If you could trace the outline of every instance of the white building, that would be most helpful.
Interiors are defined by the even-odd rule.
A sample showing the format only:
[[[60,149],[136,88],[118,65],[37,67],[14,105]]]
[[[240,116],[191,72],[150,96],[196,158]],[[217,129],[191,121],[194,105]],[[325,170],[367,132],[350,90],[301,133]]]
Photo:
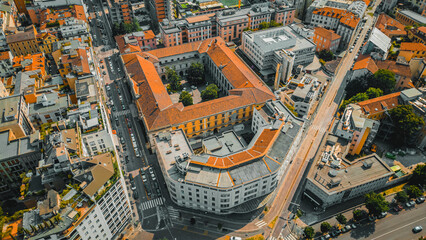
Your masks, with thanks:
[[[247,55],[260,71],[261,75],[265,78],[270,78],[275,75],[276,63],[281,61],[275,60],[275,51],[280,50],[285,50],[293,52],[295,56],[294,62],[294,66],[301,65],[307,65],[313,62],[315,51],[315,44],[310,40],[301,36],[298,33],[288,26],[284,26],[255,32],[247,31],[243,33],[242,44],[242,50]]]
[[[91,133],[81,135],[81,140],[83,144],[83,154],[90,156],[96,155],[99,152],[105,152],[112,151],[113,149],[113,143],[111,138],[108,133],[105,129],[103,130]]]
[[[242,213],[251,211],[263,206],[262,202],[276,187],[280,177],[291,159],[301,138],[301,129],[303,125],[303,121],[293,116],[280,101],[269,101],[259,110],[254,109],[252,125],[252,130],[256,132],[254,138],[247,144],[239,139],[232,130],[210,137],[203,139],[202,144],[203,153],[195,154],[185,135],[181,129],[160,133],[155,136],[155,143],[157,155],[172,201],[180,206],[220,214]]]
[[[374,27],[370,35],[368,40],[361,50],[363,55],[369,55],[373,56],[374,59],[379,60],[386,60],[388,55],[388,52],[392,44],[391,42],[391,38],[390,38],[378,29]]]
[[[342,157],[343,153],[341,147],[337,142],[337,137],[332,136],[328,136],[320,147],[321,151],[315,159],[314,164],[308,174],[304,195],[313,203],[317,206],[325,208],[338,204],[363,195],[367,193],[381,189],[385,187],[391,176],[395,173],[375,154],[370,155],[357,159],[352,162],[345,161]]]

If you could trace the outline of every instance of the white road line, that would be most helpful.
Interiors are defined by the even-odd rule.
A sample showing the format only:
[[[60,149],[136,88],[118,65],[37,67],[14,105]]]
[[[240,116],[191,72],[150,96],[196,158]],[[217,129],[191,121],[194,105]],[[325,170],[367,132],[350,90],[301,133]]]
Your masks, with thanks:
[[[394,229],[393,230],[383,234],[377,237],[372,239],[373,240],[377,239],[384,236],[396,231],[397,231],[408,226],[412,224],[420,221],[426,219],[426,217],[424,217],[422,218],[407,224],[398,228]]]
[[[257,222],[254,224],[260,228],[266,225],[267,223],[264,221],[262,220]]]

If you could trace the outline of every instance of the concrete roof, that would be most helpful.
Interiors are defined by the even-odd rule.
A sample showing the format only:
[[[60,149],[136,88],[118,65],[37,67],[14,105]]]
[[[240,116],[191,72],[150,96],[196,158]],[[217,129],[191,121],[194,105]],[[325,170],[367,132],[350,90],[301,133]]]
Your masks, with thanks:
[[[404,15],[408,18],[413,19],[413,20],[422,24],[426,24],[426,17],[412,11],[408,10],[402,10],[398,12]]]
[[[386,53],[389,49],[391,46],[391,39],[385,34],[378,29],[374,27],[370,36],[369,41]]]

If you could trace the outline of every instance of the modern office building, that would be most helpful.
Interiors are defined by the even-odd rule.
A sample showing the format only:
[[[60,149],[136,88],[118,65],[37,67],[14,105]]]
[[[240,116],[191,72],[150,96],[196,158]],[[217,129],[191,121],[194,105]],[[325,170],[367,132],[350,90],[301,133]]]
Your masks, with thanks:
[[[275,76],[277,64],[276,63],[280,61],[274,61],[275,55],[275,51],[281,50],[285,50],[294,54],[294,66],[311,64],[315,54],[315,44],[310,40],[301,36],[298,33],[288,26],[281,27],[258,31],[253,32],[249,31],[244,32],[243,36],[241,49],[250,60],[255,64],[263,78],[270,78]]]

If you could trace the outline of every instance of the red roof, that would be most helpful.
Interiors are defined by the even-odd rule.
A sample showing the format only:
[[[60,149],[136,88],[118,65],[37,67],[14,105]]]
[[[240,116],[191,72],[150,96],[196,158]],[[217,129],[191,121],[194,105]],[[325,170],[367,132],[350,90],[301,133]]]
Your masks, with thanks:
[[[398,98],[400,96],[400,92],[390,94],[386,95],[376,98],[371,99],[357,103],[361,108],[365,115],[370,115],[378,113],[383,112],[386,110],[390,110],[398,106],[399,105]]]

